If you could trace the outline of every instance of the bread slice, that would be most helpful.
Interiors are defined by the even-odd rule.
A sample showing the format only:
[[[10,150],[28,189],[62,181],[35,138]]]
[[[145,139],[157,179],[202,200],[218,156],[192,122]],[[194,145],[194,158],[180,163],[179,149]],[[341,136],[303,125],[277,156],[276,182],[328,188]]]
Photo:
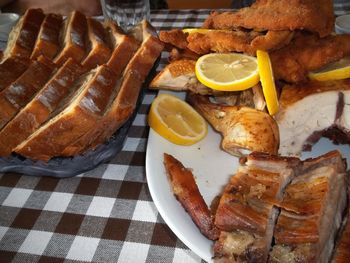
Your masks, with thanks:
[[[110,45],[113,47],[113,52],[107,64],[110,68],[114,70],[119,77],[123,71],[130,60],[140,45],[140,41],[136,40],[133,36],[126,35],[118,25],[114,22],[108,19],[105,23],[105,27],[109,34]]]
[[[28,58],[31,56],[32,52],[40,27],[45,15],[41,9],[28,9],[25,13],[20,19],[12,30],[9,35],[8,42],[5,51],[4,50],[2,61],[6,60],[9,56],[18,56]]]
[[[85,38],[87,31],[87,24],[85,15],[84,15],[78,11],[73,11],[67,18],[64,22],[64,24],[60,32],[59,36],[61,49],[57,55],[54,59],[54,62],[59,65],[62,65],[69,57],[73,58],[77,62],[81,62],[84,57],[85,57],[86,53],[86,49]]]
[[[55,156],[59,156],[62,151],[71,143],[91,129],[95,126],[97,122],[103,115],[106,109],[110,107],[110,101],[115,91],[115,85],[117,80],[113,71],[106,66],[102,65],[81,77],[75,84],[79,86],[79,90],[75,93],[62,109],[57,110],[57,114],[48,121],[32,134],[24,141],[13,150],[26,157],[36,160],[42,160],[47,161]]]
[[[37,61],[34,61],[22,75],[15,81],[3,90],[0,93],[0,130],[21,110],[44,85],[47,82],[55,68],[54,64],[49,60],[43,56],[40,56]]]
[[[94,149],[98,145],[104,142],[111,137],[113,133],[127,121],[131,116],[135,109],[137,100],[144,81],[149,72],[152,68],[154,63],[161,53],[163,49],[163,45],[160,41],[154,34],[155,31],[147,21],[141,22],[134,31],[141,31],[142,43],[140,47],[128,64],[122,78],[118,84],[118,89],[119,91],[114,98],[113,102],[101,121],[96,124],[95,127],[64,150],[61,155],[66,156],[71,156],[82,153],[89,149]]]
[[[61,15],[55,14],[47,14],[42,24],[35,44],[34,49],[31,55],[31,59],[35,59],[41,55],[43,55],[52,60],[59,50],[60,47],[59,42],[59,35],[61,28],[63,20]]]
[[[105,63],[109,60],[111,53],[110,49],[107,42],[107,33],[104,28],[102,24],[98,21],[92,18],[87,18],[88,34],[87,32],[88,39],[87,44],[88,42],[89,49],[88,54],[85,59],[81,62],[82,66],[87,70],[94,68],[98,65],[101,65]]]
[[[73,85],[74,81],[78,79],[82,70],[81,66],[72,59],[70,57],[63,66],[57,70],[51,78],[45,85],[25,107],[0,131],[0,156],[4,157],[10,155],[13,149],[33,133],[42,124],[50,118],[53,113],[65,99],[71,95],[76,87]]]
[[[18,78],[28,67],[30,63],[30,60],[25,58],[15,57],[9,57],[3,61],[0,65],[0,92]]]

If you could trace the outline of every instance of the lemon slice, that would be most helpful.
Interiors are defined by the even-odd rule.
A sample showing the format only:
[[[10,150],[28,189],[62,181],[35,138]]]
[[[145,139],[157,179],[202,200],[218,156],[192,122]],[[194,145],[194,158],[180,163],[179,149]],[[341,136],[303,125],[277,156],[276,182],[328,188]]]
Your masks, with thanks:
[[[198,28],[186,28],[181,30],[185,33],[190,33],[188,34],[195,33],[206,33],[210,31],[214,31],[212,29]]]
[[[230,30],[216,29],[199,28],[185,28],[181,30],[185,33],[190,33],[188,34],[195,33],[200,33],[205,34],[205,33],[214,31],[219,32],[217,31],[224,32],[230,32]]]
[[[259,70],[260,80],[268,111],[270,115],[274,115],[278,112],[279,106],[278,98],[275,85],[273,74],[271,63],[268,53],[264,51],[258,50],[257,53],[258,68]]]
[[[177,97],[167,94],[159,94],[152,103],[148,117],[148,122],[151,128],[154,130],[160,135],[173,143],[181,145],[191,145],[199,141],[205,137],[207,133],[207,124],[203,117],[196,112],[189,104]]]
[[[314,80],[321,81],[336,80],[350,78],[350,57],[346,57],[336,62],[330,64],[326,66],[319,70],[315,71],[309,73],[309,78]]]
[[[255,57],[250,56],[238,53],[212,53],[200,57],[197,61],[195,67],[196,77],[201,83],[210,88],[223,91],[231,91],[244,90],[256,85],[259,81],[259,77],[257,61]]]

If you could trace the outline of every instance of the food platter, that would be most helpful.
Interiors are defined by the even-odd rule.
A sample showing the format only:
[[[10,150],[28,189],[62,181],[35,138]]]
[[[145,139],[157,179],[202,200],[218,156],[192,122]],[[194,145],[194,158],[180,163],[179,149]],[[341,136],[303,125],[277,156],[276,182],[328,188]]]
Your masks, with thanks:
[[[175,145],[161,137],[151,129],[149,135],[146,156],[146,173],[149,189],[154,202],[158,210],[165,221],[178,238],[201,258],[210,262],[212,257],[212,242],[203,236],[180,204],[173,195],[165,170],[163,163],[163,153],[171,154],[184,164],[185,167],[192,169],[196,182],[203,197],[207,204],[210,205],[211,201],[219,194],[231,175],[233,175],[238,166],[238,158],[230,155],[220,149],[220,144],[221,136],[209,126],[208,134],[203,140],[192,146],[181,146]],[[327,139],[322,138],[313,148],[311,152],[304,152],[301,157],[303,159],[320,155],[334,149],[338,149],[347,160],[349,166],[350,156],[350,149],[349,145],[335,145]],[[184,98],[185,94],[180,93],[160,91],[163,93],[169,93]]]

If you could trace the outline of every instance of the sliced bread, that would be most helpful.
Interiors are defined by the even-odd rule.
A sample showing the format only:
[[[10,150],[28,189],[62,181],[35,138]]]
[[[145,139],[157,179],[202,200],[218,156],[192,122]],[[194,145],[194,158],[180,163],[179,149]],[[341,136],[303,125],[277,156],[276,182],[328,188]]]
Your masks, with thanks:
[[[75,84],[80,87],[62,109],[57,110],[58,113],[32,134],[24,141],[14,149],[14,151],[28,158],[47,161],[53,157],[58,156],[66,147],[95,126],[98,120],[103,116],[105,111],[110,105],[110,101],[115,91],[115,85],[117,80],[113,71],[106,66],[102,65],[81,77]]]
[[[37,61],[34,61],[22,75],[16,80],[7,87],[0,92],[0,131],[32,98],[45,84],[49,79],[52,73],[56,66],[49,60],[43,56],[40,56]]]
[[[87,44],[89,49],[88,54],[85,59],[81,62],[82,66],[87,70],[94,68],[98,65],[101,65],[105,63],[109,60],[111,53],[110,49],[107,42],[107,33],[104,28],[102,24],[98,21],[92,18],[87,18],[87,23],[88,29],[87,36]]]
[[[142,43],[140,47],[130,61],[125,70],[122,78],[118,83],[118,91],[110,107],[102,119],[95,125],[94,129],[92,129],[74,143],[70,145],[63,151],[61,155],[66,156],[71,156],[82,153],[89,149],[94,149],[98,145],[109,139],[115,131],[129,119],[135,109],[137,100],[143,83],[150,70],[163,49],[163,45],[154,33],[155,29],[151,28],[148,22],[144,21],[134,29],[140,31]]]
[[[0,92],[18,78],[28,67],[30,63],[30,59],[22,58],[14,56],[15,57],[9,57],[3,61],[0,65]]]
[[[59,37],[61,49],[57,55],[54,59],[54,62],[59,65],[62,65],[69,57],[73,58],[77,62],[81,62],[86,55],[86,48],[85,39],[87,31],[87,24],[85,15],[84,15],[78,11],[73,11],[65,20],[61,29]]]
[[[59,50],[60,47],[59,42],[59,34],[61,29],[62,23],[62,16],[57,14],[47,14],[41,26],[33,51],[31,55],[31,59],[35,59],[41,55],[43,55],[52,60]]]
[[[28,9],[25,13],[19,20],[15,26],[12,30],[9,35],[8,42],[5,50],[3,54],[2,61],[6,60],[9,56],[18,56],[28,58],[31,56],[41,24],[45,16],[41,9]]]
[[[125,34],[119,26],[114,22],[108,19],[105,23],[105,27],[109,34],[110,45],[114,48],[111,56],[107,64],[110,68],[114,70],[119,77],[123,71],[128,63],[129,62],[140,45],[140,41],[137,40],[132,36]]]
[[[73,84],[77,79],[82,71],[82,67],[73,60],[70,57],[63,66],[56,71],[51,78],[39,92],[35,96],[0,132],[0,156],[9,156],[14,148],[28,137],[46,121],[50,118],[53,113],[67,97],[71,95],[76,87]]]

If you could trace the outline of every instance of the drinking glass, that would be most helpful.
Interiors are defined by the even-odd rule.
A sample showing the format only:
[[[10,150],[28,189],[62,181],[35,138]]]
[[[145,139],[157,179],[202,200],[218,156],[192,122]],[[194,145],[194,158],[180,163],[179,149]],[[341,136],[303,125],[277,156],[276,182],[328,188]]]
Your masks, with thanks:
[[[150,16],[150,5],[149,0],[101,0],[101,4],[103,12],[105,19],[111,19],[116,22],[117,22],[120,27],[126,31],[127,31],[134,26],[144,19],[149,20]]]

